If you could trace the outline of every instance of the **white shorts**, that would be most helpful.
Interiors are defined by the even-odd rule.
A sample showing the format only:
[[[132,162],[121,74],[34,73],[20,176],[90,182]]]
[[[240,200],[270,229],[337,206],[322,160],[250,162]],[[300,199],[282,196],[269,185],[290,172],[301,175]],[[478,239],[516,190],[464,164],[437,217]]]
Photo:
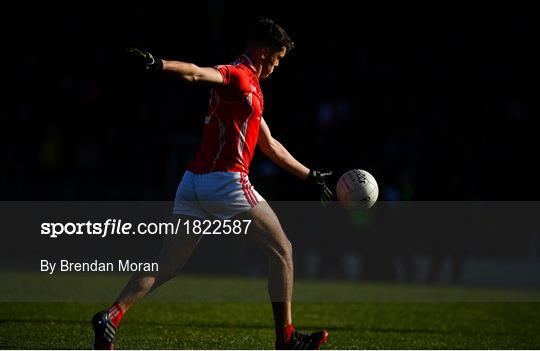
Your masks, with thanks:
[[[258,192],[257,192],[250,183],[247,174],[239,172],[214,172],[202,174],[195,174],[186,170],[176,192],[173,214],[191,216],[201,218],[206,218],[211,215],[220,219],[228,219],[254,207],[260,202],[264,200]]]

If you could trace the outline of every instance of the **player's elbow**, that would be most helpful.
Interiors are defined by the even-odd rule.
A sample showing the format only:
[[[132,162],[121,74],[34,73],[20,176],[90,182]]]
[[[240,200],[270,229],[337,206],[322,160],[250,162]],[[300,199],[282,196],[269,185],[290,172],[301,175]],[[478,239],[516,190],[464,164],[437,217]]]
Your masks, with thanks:
[[[200,80],[202,76],[201,70],[200,69],[197,65],[193,64],[189,64],[187,70],[186,68],[186,72],[182,75],[182,79],[187,82],[196,82]]]
[[[273,156],[277,155],[279,147],[278,148],[279,142],[272,138],[267,139],[265,142],[260,144],[261,149],[265,155],[272,158]]]

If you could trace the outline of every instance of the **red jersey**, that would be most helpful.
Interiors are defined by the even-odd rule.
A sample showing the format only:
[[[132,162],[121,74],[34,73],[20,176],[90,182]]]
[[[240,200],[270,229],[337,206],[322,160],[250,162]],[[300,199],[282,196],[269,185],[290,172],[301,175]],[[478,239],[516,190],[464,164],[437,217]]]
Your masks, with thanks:
[[[205,173],[219,171],[248,173],[250,163],[253,157],[257,141],[264,104],[263,97],[255,67],[247,56],[243,55],[230,65],[224,65],[215,67],[223,77],[223,85],[214,87],[211,91],[208,113],[206,117],[201,145],[196,155],[195,160],[191,162],[188,168],[192,173]]]

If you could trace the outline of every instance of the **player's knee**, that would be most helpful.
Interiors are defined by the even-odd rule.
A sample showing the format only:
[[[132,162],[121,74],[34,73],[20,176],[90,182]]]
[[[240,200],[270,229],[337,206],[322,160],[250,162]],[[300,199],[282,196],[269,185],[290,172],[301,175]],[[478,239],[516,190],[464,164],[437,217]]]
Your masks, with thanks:
[[[292,244],[289,240],[286,240],[284,244],[285,248],[284,249],[286,253],[287,256],[292,258],[293,251]]]
[[[287,263],[292,262],[293,252],[292,245],[290,241],[289,240],[285,240],[281,242],[280,243],[276,249],[275,253],[280,259]]]

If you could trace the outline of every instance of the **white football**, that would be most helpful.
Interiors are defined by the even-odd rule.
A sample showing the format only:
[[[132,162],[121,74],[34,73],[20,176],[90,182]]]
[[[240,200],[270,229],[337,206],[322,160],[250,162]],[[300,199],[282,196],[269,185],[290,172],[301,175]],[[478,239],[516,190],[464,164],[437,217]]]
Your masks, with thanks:
[[[338,181],[336,189],[338,199],[346,208],[359,208],[366,209],[372,207],[377,200],[379,191],[377,183],[374,177],[369,172],[358,169],[353,169],[343,174]]]

